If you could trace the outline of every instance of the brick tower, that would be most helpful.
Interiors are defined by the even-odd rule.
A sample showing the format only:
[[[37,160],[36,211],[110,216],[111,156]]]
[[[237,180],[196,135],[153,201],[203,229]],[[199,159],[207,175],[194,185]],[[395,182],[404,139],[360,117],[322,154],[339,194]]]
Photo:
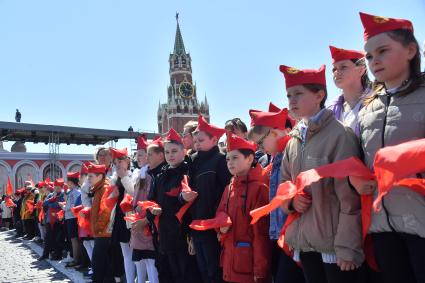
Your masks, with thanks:
[[[193,83],[192,76],[191,57],[189,53],[186,53],[179,25],[178,14],[176,14],[177,26],[173,53],[170,54],[169,59],[169,65],[170,85],[168,86],[167,103],[163,104],[159,103],[158,114],[158,132],[162,134],[167,133],[170,128],[174,128],[177,132],[182,133],[184,124],[191,120],[197,120],[200,112],[209,122],[209,107],[206,96],[205,97],[204,102],[198,102],[196,85]]]

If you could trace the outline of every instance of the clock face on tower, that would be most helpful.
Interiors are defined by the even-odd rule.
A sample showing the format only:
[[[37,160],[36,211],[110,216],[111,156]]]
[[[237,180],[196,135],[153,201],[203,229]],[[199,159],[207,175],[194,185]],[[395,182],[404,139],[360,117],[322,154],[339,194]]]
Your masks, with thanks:
[[[181,96],[182,97],[187,99],[192,98],[194,91],[194,89],[191,83],[187,82],[181,82],[179,86],[179,93]]]

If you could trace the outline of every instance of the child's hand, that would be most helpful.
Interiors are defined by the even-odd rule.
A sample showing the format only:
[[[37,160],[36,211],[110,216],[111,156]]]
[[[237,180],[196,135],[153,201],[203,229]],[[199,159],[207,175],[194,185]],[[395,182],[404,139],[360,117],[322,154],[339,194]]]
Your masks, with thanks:
[[[340,267],[341,271],[351,271],[356,269],[357,267],[354,263],[353,261],[348,261],[337,258],[337,265]]]
[[[349,178],[350,182],[354,187],[359,194],[362,195],[368,195],[372,194],[375,190],[377,186],[377,184],[376,180],[366,180],[358,177],[350,176]]]
[[[197,192],[193,191],[189,191],[187,192],[183,191],[182,193],[182,197],[186,202],[190,202],[196,198],[198,194]]]
[[[300,213],[303,213],[309,209],[311,205],[312,201],[312,200],[301,195],[296,195],[293,200],[293,206],[296,211]]]
[[[151,213],[156,216],[160,215],[162,213],[162,209],[160,208],[156,208],[156,207],[154,208],[150,208]]]
[[[228,232],[230,227],[220,227],[220,233],[224,234]]]

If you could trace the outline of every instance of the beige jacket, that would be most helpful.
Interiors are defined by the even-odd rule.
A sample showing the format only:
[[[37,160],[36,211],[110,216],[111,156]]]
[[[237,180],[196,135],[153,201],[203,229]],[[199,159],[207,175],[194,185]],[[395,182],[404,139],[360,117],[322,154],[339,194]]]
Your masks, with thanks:
[[[425,136],[425,82],[423,82],[412,92],[407,90],[408,85],[399,91],[409,93],[404,95],[399,92],[392,95],[387,95],[383,89],[377,98],[372,101],[369,105],[365,106],[359,114],[361,144],[365,155],[364,160],[367,166],[373,170],[373,163],[377,150],[385,146],[396,145],[407,141],[424,138]],[[388,220],[395,231],[418,235],[425,238],[425,198],[422,196],[403,187],[396,187],[388,194],[384,198],[382,203],[383,207],[379,213],[372,213],[372,222],[369,232],[371,233],[392,231]],[[421,177],[425,178],[425,173],[421,173]]]
[[[338,258],[352,261],[359,267],[365,259],[362,248],[361,221],[361,208],[359,195],[350,187],[346,179],[325,178],[304,189],[312,196],[312,206],[287,228],[285,240],[291,248],[306,252],[313,251],[324,253],[335,253]],[[316,123],[309,121],[306,137],[306,141],[303,146],[299,123],[291,133],[292,137],[285,150],[281,169],[282,181],[292,180],[294,183],[298,173],[350,157],[359,155],[359,146],[356,137],[350,128],[345,127],[335,119],[332,110],[324,109],[322,115]],[[291,213],[287,208],[287,203],[285,209],[287,213]]]

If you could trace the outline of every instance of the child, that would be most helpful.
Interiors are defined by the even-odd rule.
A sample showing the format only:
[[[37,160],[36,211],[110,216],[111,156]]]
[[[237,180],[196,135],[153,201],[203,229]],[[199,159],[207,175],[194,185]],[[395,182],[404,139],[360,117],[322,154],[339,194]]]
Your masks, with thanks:
[[[92,208],[90,214],[90,224],[94,239],[94,245],[92,257],[92,268],[93,272],[92,279],[93,282],[114,282],[113,273],[113,266],[110,258],[111,256],[111,239],[113,223],[113,218],[112,209],[102,207],[101,203],[105,190],[109,185],[109,181],[106,177],[106,166],[93,164],[87,164],[88,170],[88,181],[90,185],[90,190],[89,195],[92,199]]]
[[[301,261],[306,282],[355,282],[357,275],[356,269],[365,261],[362,249],[361,218],[360,196],[351,189],[346,179],[325,178],[305,188],[305,196],[299,194],[289,201],[284,201],[282,206],[286,213],[300,212],[300,217],[293,221],[287,228],[285,238],[287,245],[294,250],[294,260]],[[318,70],[300,70],[281,65],[280,69],[285,76],[287,93],[290,109],[300,120],[291,133],[292,138],[285,149],[282,164],[282,180],[294,182],[299,173],[340,160],[359,155],[359,150],[355,135],[350,128],[345,127],[335,119],[332,111],[324,108],[326,97],[325,65]]]
[[[360,13],[361,20],[364,27],[364,33],[366,56],[370,70],[377,80],[372,98],[366,100],[366,105],[359,114],[361,144],[363,148],[365,164],[372,169],[376,152],[381,148],[398,144],[408,141],[423,138],[425,131],[424,113],[425,105],[425,80],[420,68],[420,51],[418,43],[414,36],[412,23],[408,20],[387,18]],[[425,271],[423,264],[425,256],[425,201],[424,197],[403,187],[395,187],[382,200],[382,209],[378,212],[373,212],[369,232],[372,238],[376,260],[385,282],[425,282]],[[376,181],[366,181],[356,178],[350,178],[351,182],[360,194],[376,194]],[[424,178],[424,173],[418,172],[418,178]]]
[[[62,259],[62,254],[64,243],[63,227],[62,226],[61,220],[59,220],[57,214],[61,209],[58,202],[64,202],[64,198],[63,187],[64,183],[63,179],[56,179],[54,182],[54,191],[47,196],[43,203],[43,209],[45,210],[46,234],[46,241],[45,241],[43,254],[40,260],[48,258],[50,252],[54,252],[51,258],[53,260],[58,260]]]
[[[148,174],[151,178],[151,188],[155,186],[156,180],[158,176],[162,171],[162,169],[168,164],[165,162],[164,149],[164,144],[161,137],[158,137],[149,144],[147,148],[147,159],[149,167]],[[152,233],[154,245],[155,249],[157,253],[157,257],[155,263],[158,273],[158,277],[160,282],[172,282],[172,278],[168,261],[166,255],[160,252],[160,244],[158,241],[158,232],[154,223],[154,215],[148,211],[147,216],[149,223],[149,228]],[[149,194],[148,199],[150,200],[155,197],[153,195],[153,190],[151,189]]]
[[[90,209],[92,205],[92,199],[89,195],[90,189],[90,184],[88,180],[88,168],[89,162],[85,162],[81,167],[80,172],[79,184],[80,184],[81,199],[82,209]],[[86,251],[90,262],[92,262],[92,257],[94,245],[94,242],[91,231],[85,227],[78,226],[78,230],[79,236]],[[90,277],[93,273],[91,266],[84,274],[85,277]],[[83,212],[79,211],[80,217],[86,217]]]
[[[111,147],[109,150],[112,156],[112,160],[116,170],[111,179],[111,185],[115,185],[118,190],[118,200],[115,208],[113,229],[112,236],[112,244],[117,247],[120,246],[121,251],[118,249],[116,256],[114,256],[114,266],[116,269],[116,276],[120,275],[120,265],[122,265],[121,254],[123,258],[126,277],[127,282],[134,282],[136,274],[136,267],[132,260],[132,250],[129,243],[131,234],[124,218],[125,215],[121,209],[120,204],[124,197],[124,194],[134,195],[134,185],[131,178],[131,172],[129,171],[130,165],[130,160],[126,148],[120,150]]]
[[[365,59],[364,56],[364,52],[352,50],[347,50],[330,46],[331,55],[333,60],[333,78],[336,86],[342,90],[342,94],[338,98],[329,108],[334,112],[336,119],[340,121],[347,127],[351,127],[354,132],[359,136],[358,114],[363,105],[365,99],[368,95],[370,93],[371,83],[368,77]]]
[[[66,265],[66,267],[75,267],[80,265],[80,244],[78,238],[78,228],[77,219],[70,209],[81,204],[81,194],[79,188],[79,172],[67,172],[67,178],[68,190],[65,194],[65,198],[66,204],[63,208],[65,216],[65,225],[67,232],[68,239],[71,243],[72,248],[73,260]]]
[[[267,153],[272,156],[272,166],[269,181],[270,191],[269,196],[269,200],[273,199],[276,195],[278,187],[281,181],[280,175],[283,152],[290,138],[288,134],[295,122],[290,117],[287,109],[277,109],[280,111],[274,112],[264,112],[252,110],[250,112],[252,127],[249,132],[249,139],[253,141]],[[276,209],[270,213],[270,218],[269,235],[270,239],[273,243],[272,248],[272,274],[275,282],[304,282],[302,271],[296,264],[277,244],[282,228],[286,220],[287,216],[281,209]]]
[[[254,161],[254,157],[256,146],[255,144],[228,132],[227,135],[227,154],[226,158],[228,168],[233,177],[230,183],[226,188],[222,196],[220,204],[217,210],[217,214],[223,212],[229,216],[232,222],[232,226],[220,228],[219,235],[223,249],[222,248],[220,264],[223,268],[223,279],[227,282],[240,282],[244,283],[265,282],[270,282],[270,241],[268,235],[268,227],[269,221],[267,218],[263,218],[255,224],[251,225],[251,218],[249,211],[267,204],[269,196],[268,187],[262,181],[262,167]]]
[[[189,281],[188,251],[187,238],[187,229],[184,229],[187,223],[181,224],[175,215],[184,204],[178,197],[180,185],[184,175],[188,174],[188,165],[184,162],[185,154],[182,138],[172,127],[165,138],[164,145],[165,158],[168,164],[163,168],[161,173],[156,177],[154,186],[150,199],[159,204],[162,210],[151,213],[159,215],[159,233],[160,251],[167,257],[173,280],[172,282],[183,283]]]
[[[137,283],[145,283],[147,273],[149,282],[158,282],[158,273],[155,264],[155,259],[156,255],[152,235],[146,235],[144,229],[148,222],[146,218],[131,223],[131,231],[130,246],[133,250],[132,259],[136,266],[137,276]],[[134,186],[134,195],[132,204],[138,212],[137,201],[146,201],[151,190],[151,176],[147,174],[148,165],[147,158],[147,153],[146,151],[148,144],[142,135],[138,140],[137,153],[137,163],[138,167],[133,172],[132,178]]]
[[[197,192],[197,196],[194,192],[182,192],[181,197],[187,202],[195,200],[189,211],[192,220],[209,219],[214,217],[224,189],[230,180],[231,176],[227,168],[224,154],[220,153],[218,146],[217,146],[219,138],[224,134],[224,129],[208,124],[204,117],[200,115],[198,121],[198,125],[197,129],[194,133],[194,143],[196,152],[191,156],[192,160],[189,171],[190,187]],[[220,282],[221,278],[219,266],[219,245],[216,235],[214,231],[194,231],[192,233],[198,265],[204,282]]]

